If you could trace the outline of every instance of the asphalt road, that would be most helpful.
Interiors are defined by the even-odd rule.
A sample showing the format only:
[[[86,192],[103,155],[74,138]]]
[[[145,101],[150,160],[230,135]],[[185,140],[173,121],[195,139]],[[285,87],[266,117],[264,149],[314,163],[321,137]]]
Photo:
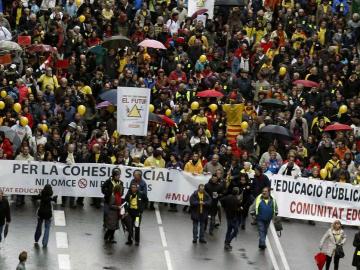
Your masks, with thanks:
[[[139,247],[133,246],[129,247],[125,245],[126,238],[122,230],[116,231],[117,244],[103,244],[102,211],[91,207],[86,203],[85,207],[76,209],[62,208],[58,205],[53,206],[55,210],[64,210],[66,226],[56,226],[52,223],[48,248],[34,248],[34,234],[36,223],[36,211],[37,207],[28,200],[26,205],[19,209],[12,204],[12,220],[8,236],[1,246],[0,253],[0,270],[16,269],[18,255],[23,249],[28,252],[27,270],[53,270],[57,269],[86,270],[117,269],[175,270],[192,269],[203,270],[217,270],[221,269],[232,270],[244,269],[249,270],[274,269],[269,253],[269,248],[264,252],[258,250],[257,232],[255,227],[248,224],[246,230],[241,232],[234,241],[232,252],[225,252],[223,248],[226,225],[224,221],[213,236],[206,235],[208,244],[192,244],[192,225],[189,215],[180,211],[176,213],[168,212],[164,205],[160,205],[159,211],[145,211],[141,228],[141,242]],[[284,251],[291,270],[309,270],[316,269],[313,258],[318,249],[320,239],[328,227],[328,224],[318,223],[314,227],[305,222],[293,220],[284,224],[284,230],[280,241]],[[352,269],[351,264],[353,250],[352,241],[356,230],[352,228],[345,228],[348,238],[345,248],[346,257],[342,260],[340,269]],[[270,237],[276,260],[282,270],[281,259],[274,242]]]

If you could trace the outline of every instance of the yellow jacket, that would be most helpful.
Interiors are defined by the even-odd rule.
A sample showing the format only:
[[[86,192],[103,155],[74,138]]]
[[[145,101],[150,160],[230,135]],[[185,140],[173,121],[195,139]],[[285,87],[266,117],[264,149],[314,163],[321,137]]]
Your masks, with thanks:
[[[200,159],[199,159],[197,163],[194,165],[192,161],[193,160],[188,161],[185,165],[184,171],[192,173],[201,174],[203,171],[203,167],[201,162]]]
[[[208,41],[206,37],[205,36],[201,36],[201,39],[202,43],[205,47],[207,49],[209,48]],[[195,36],[191,36],[188,42],[188,45],[191,46],[195,45],[196,36],[194,35]]]
[[[41,83],[41,90],[44,91],[45,91],[46,87],[49,86],[50,86],[51,90],[53,91],[57,88],[59,87],[58,81],[55,75],[54,75],[51,77],[50,77],[45,74],[42,74],[38,80],[38,83]]]
[[[159,159],[154,158],[156,157],[151,156],[147,158],[144,163],[144,167],[152,167],[161,168],[165,168],[165,162],[163,158]]]

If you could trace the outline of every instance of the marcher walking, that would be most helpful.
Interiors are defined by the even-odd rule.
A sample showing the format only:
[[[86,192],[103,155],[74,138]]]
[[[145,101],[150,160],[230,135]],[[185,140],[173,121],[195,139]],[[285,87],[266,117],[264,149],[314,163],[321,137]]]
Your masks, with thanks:
[[[45,230],[44,235],[42,240],[42,244],[44,248],[47,247],[49,236],[51,223],[52,213],[52,207],[51,202],[57,200],[57,196],[53,197],[53,193],[52,186],[48,184],[46,184],[43,189],[39,195],[35,197],[36,200],[40,200],[40,205],[38,211],[37,210],[38,221],[34,238],[35,238],[35,245],[38,246],[38,242],[42,234],[42,227],[43,221],[45,224]]]
[[[2,235],[4,227],[5,224],[9,224],[11,221],[11,217],[9,203],[6,197],[4,197],[4,194],[2,190],[0,190],[0,244],[2,240]]]
[[[138,186],[134,183],[132,183],[130,189],[125,198],[126,203],[127,201],[126,210],[126,211],[131,218],[131,229],[130,227],[129,232],[128,241],[125,243],[128,245],[132,245],[133,243],[133,231],[135,228],[135,245],[138,246],[140,242],[140,226],[142,217],[142,213],[144,209],[147,198],[146,194],[138,190]]]
[[[225,242],[224,249],[229,251],[232,250],[231,241],[237,236],[239,225],[240,210],[241,204],[241,199],[239,195],[239,187],[234,187],[231,192],[231,194],[229,194],[222,198],[220,200],[224,208],[226,214],[227,224],[227,230],[225,238]]]
[[[208,213],[211,203],[211,199],[209,195],[205,191],[205,186],[202,184],[200,184],[195,192],[191,195],[190,200],[190,206],[191,218],[193,222],[193,243],[196,244],[198,239],[200,243],[207,243],[204,237],[205,229],[205,223],[208,217]],[[200,231],[198,230],[200,226]]]
[[[360,270],[360,229],[359,232],[355,234],[354,240],[353,243],[354,248],[355,246],[355,250],[354,252],[352,264],[356,269],[356,270]]]
[[[122,204],[123,186],[119,184],[115,184],[111,189],[113,191],[111,195],[108,197],[107,196],[107,200],[106,204],[108,208],[105,217],[105,227],[107,230],[104,236],[104,241],[112,243],[117,243],[114,239],[114,234],[117,229],[119,229],[119,221],[121,218],[121,212],[120,214]]]
[[[255,217],[257,222],[259,234],[259,248],[263,250],[266,248],[266,244],[265,244],[268,228],[273,217],[277,215],[278,210],[277,204],[275,200],[270,194],[270,188],[266,187],[262,189],[262,194],[258,195],[255,200],[250,209],[250,214]]]
[[[346,241],[346,236],[342,228],[341,222],[337,219],[326,232],[322,238],[320,242],[320,251],[326,254],[326,270],[329,270],[330,268],[332,258],[334,258],[334,270],[338,270],[339,268],[339,263],[341,255],[339,252],[339,248],[341,251],[343,246]]]

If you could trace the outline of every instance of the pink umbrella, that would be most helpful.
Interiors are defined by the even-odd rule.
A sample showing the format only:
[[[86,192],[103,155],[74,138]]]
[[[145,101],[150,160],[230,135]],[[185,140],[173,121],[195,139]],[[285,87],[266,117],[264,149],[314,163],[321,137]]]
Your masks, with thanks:
[[[194,19],[199,15],[201,15],[207,12],[209,10],[207,9],[203,8],[205,9],[200,9],[194,12],[192,16],[190,17],[193,19]]]
[[[27,48],[28,52],[50,52],[52,53],[57,51],[57,49],[56,48],[49,45],[43,44],[34,44],[32,45]]]
[[[143,41],[138,44],[138,46],[149,48],[161,49],[165,49],[166,51],[166,47],[160,42],[156,40],[148,39],[147,39]]]
[[[105,101],[101,102],[96,105],[96,109],[106,108],[107,107],[111,105],[112,105],[112,103],[108,101]]]
[[[202,91],[197,94],[197,97],[205,97],[203,98],[212,97],[222,97],[224,96],[221,92],[211,89],[213,90],[208,90]]]
[[[305,87],[319,87],[319,83],[313,81],[307,80],[297,80],[292,83],[295,85],[296,85],[300,84],[304,86]]]

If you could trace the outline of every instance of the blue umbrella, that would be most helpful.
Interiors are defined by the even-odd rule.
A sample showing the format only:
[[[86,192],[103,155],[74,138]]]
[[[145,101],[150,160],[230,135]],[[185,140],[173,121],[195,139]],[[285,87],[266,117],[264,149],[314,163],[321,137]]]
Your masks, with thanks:
[[[102,93],[101,93],[99,97],[103,100],[106,101],[108,101],[115,106],[117,105],[117,89],[110,89],[112,90],[107,90]]]

